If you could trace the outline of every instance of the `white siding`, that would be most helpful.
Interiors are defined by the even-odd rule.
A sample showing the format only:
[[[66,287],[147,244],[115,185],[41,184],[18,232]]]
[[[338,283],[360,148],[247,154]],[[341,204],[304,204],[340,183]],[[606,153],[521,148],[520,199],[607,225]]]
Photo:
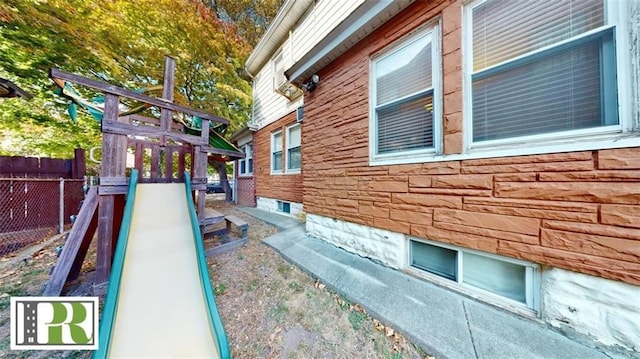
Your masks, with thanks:
[[[254,92],[253,97],[254,105],[254,116],[253,123],[261,128],[279,119],[302,105],[302,97],[292,102],[283,96],[275,92],[273,88],[273,73],[271,63],[267,66],[263,67],[254,80]]]
[[[332,30],[338,25],[359,6],[365,1],[363,0],[342,1],[328,0],[322,0],[317,2],[315,7],[309,11],[307,15],[293,33],[293,39],[294,43],[293,50],[293,61],[289,64],[289,68],[296,61],[300,59]]]
[[[285,69],[287,69],[300,59],[333,29],[366,0],[337,1],[333,0],[320,0],[307,13],[301,20],[298,25],[290,34],[289,38],[281,45],[280,49],[272,54],[271,58],[258,73],[254,80],[254,90],[253,94],[254,110],[253,124],[261,128],[279,119],[304,104],[301,97],[292,102],[275,92],[273,88],[273,58],[282,50],[285,63]]]

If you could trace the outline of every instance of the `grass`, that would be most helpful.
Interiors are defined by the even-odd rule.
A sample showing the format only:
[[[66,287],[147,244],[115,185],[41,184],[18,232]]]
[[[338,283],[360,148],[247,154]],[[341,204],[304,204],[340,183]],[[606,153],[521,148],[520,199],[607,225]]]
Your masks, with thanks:
[[[304,287],[301,286],[301,285],[294,281],[295,282],[290,282],[288,286],[289,286],[290,290],[291,289],[295,292],[302,292],[304,291]]]
[[[216,296],[220,296],[224,294],[227,289],[227,288],[226,284],[222,283],[215,285],[213,289],[214,289],[214,293]]]
[[[350,312],[350,313],[348,318],[354,330],[358,330],[362,327],[364,322],[368,319],[367,315],[361,312],[355,311]]]
[[[282,321],[287,313],[289,313],[289,307],[288,309],[285,303],[278,303],[276,307],[272,309],[271,314],[276,320],[281,321]]]
[[[250,292],[256,289],[259,285],[260,284],[258,279],[254,279],[246,286],[246,290]]]
[[[0,341],[0,351],[4,351],[8,349],[10,344],[10,337],[6,337]]]
[[[292,271],[293,267],[287,264],[283,263],[284,264],[279,264],[277,267],[277,271],[282,275],[284,279],[288,279]]]

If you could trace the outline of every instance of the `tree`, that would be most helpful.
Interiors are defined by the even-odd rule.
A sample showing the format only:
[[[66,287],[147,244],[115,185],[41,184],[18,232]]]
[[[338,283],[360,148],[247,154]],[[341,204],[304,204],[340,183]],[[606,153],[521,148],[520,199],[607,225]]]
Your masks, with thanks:
[[[239,34],[253,47],[255,47],[264,33],[265,33],[271,21],[284,1],[282,0],[201,0],[214,10],[220,19],[235,25],[238,29]]]
[[[97,2],[90,0],[53,0],[34,2],[26,0],[5,0],[0,5],[0,76],[12,80],[35,95],[31,103],[13,99],[0,102],[0,136],[0,153],[15,153],[36,155],[69,156],[74,146],[88,148],[100,143],[99,124],[82,114],[77,124],[73,124],[65,113],[65,102],[52,94],[52,84],[47,75],[49,68],[55,66],[67,71],[102,80],[132,89],[137,89],[161,83],[165,55],[173,56],[177,63],[175,100],[179,103],[230,119],[229,133],[239,128],[249,116],[251,101],[249,82],[243,78],[243,65],[251,49],[249,43],[239,36],[235,27],[221,21],[211,9],[196,1],[157,0],[153,1],[119,0]],[[93,94],[85,89],[80,89],[89,99]]]

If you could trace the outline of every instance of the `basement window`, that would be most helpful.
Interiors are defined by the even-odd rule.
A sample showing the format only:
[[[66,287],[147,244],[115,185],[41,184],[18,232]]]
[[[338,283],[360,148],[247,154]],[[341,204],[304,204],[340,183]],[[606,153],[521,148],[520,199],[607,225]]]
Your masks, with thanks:
[[[279,201],[278,199],[277,203],[278,207],[278,211],[286,213],[290,213],[290,204],[289,202]]]
[[[505,304],[518,308],[526,308],[535,312],[538,307],[538,298],[537,291],[539,272],[538,268],[535,264],[455,246],[438,243],[424,240],[410,239],[409,254],[409,264],[411,268],[417,269],[418,274],[423,274],[427,277],[445,285],[451,288],[498,305]]]

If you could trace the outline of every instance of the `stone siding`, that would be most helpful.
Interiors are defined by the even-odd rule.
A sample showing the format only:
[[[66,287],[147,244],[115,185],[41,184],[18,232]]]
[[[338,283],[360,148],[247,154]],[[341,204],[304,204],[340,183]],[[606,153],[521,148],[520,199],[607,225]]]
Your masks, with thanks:
[[[457,245],[634,284],[640,285],[640,187],[640,147],[521,156],[397,165],[369,166],[369,60],[371,55],[440,15],[442,39],[444,154],[458,154],[463,152],[461,23],[462,3],[458,1],[416,2],[319,72],[322,82],[314,92],[305,93],[305,121],[302,126],[304,193],[304,206],[307,213],[380,229]],[[274,198],[289,196],[278,180],[288,176],[262,176],[270,179],[258,181],[258,195]],[[258,161],[261,171],[268,170],[268,158]],[[266,134],[258,145],[269,146]],[[284,125],[284,120],[263,134]],[[268,150],[259,150],[262,156],[268,155]],[[364,252],[374,258],[378,254]]]
[[[303,207],[302,203],[289,202],[290,204],[290,213],[285,213],[278,210],[278,204],[276,199],[263,197],[258,197],[257,200],[256,208],[262,210],[276,213],[293,217],[299,217],[304,214]]]
[[[303,203],[303,187],[302,174],[286,174],[283,172],[276,174],[271,174],[271,134],[282,129],[283,137],[283,141],[282,145],[283,151],[283,168],[286,168],[284,152],[286,149],[285,145],[286,127],[296,123],[296,114],[295,111],[270,124],[254,133],[254,175],[256,179],[256,195],[259,197],[271,198],[289,202]],[[305,144],[303,140],[302,148],[303,152]]]
[[[371,227],[332,218],[308,214],[306,218],[306,229],[309,234],[324,240],[348,251],[381,262],[390,267],[398,269],[403,269],[406,265],[407,252],[405,236],[399,233]]]
[[[633,351],[640,354],[640,301],[631,298],[640,298],[640,287],[559,269],[551,269],[544,272],[542,281],[543,319],[548,323],[578,340],[582,339],[577,333],[596,339],[605,345]]]

